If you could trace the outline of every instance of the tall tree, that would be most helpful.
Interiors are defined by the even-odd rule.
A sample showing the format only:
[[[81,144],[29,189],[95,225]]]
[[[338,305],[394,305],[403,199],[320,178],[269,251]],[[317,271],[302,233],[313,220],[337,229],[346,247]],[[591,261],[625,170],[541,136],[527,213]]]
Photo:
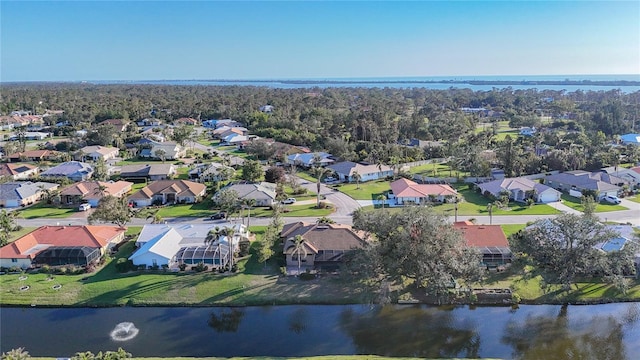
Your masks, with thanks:
[[[569,290],[578,276],[589,276],[595,274],[604,255],[594,247],[596,244],[603,243],[613,238],[615,234],[600,223],[592,216],[580,216],[566,213],[552,219],[537,220],[532,226],[510,237],[510,246],[514,253],[527,254],[523,258],[546,273],[546,283],[559,282],[565,290]]]
[[[246,160],[242,168],[242,173],[241,178],[246,181],[251,182],[255,182],[259,180],[262,176],[263,172],[262,167],[259,161],[255,160]]]
[[[111,195],[102,198],[97,208],[88,218],[89,224],[97,221],[102,222],[109,222],[119,226],[123,227],[130,221],[134,214],[132,209],[129,206],[126,198],[117,198]]]
[[[318,166],[314,167],[312,167],[309,171],[312,177],[313,176],[316,180],[316,189],[317,205],[316,205],[319,209],[320,205],[321,189],[321,179],[322,177],[332,173],[332,170]]]
[[[10,233],[16,230],[17,224],[15,220],[20,213],[16,211],[9,212],[3,209],[0,213],[0,247],[7,245],[10,237]]]
[[[303,256],[305,259],[308,254],[305,244],[305,239],[301,235],[297,235],[294,237],[293,244],[288,248],[292,250],[291,256],[297,258],[298,268],[298,274],[300,274],[302,260]]]
[[[226,213],[226,218],[229,218],[231,212],[235,210],[238,203],[240,201],[238,193],[234,190],[226,188],[221,190],[215,195],[213,199],[216,206]]]
[[[98,159],[94,165],[94,172],[92,175],[93,178],[99,181],[106,181],[108,177],[108,173],[106,161],[105,162],[104,158],[100,157]]]
[[[375,277],[384,281],[392,281],[399,285],[406,284],[405,279],[413,279],[413,285],[437,296],[444,293],[458,280],[463,282],[475,280],[479,274],[480,255],[476,250],[467,247],[461,233],[453,228],[444,216],[436,213],[430,207],[407,207],[396,213],[379,212],[357,212],[354,216],[354,228],[372,233],[377,240],[362,250],[367,267],[376,271],[372,274],[363,273],[367,278]]]

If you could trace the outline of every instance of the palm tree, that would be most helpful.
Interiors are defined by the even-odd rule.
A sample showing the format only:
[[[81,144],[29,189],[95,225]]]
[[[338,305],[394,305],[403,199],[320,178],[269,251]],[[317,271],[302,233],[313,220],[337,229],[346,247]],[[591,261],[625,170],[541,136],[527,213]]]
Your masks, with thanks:
[[[146,218],[146,220],[152,219],[151,224],[160,224],[164,222],[164,221],[163,217],[159,214],[160,209],[157,209],[156,211],[150,212]]]
[[[304,243],[305,243],[305,239],[300,235],[296,235],[294,238],[292,248],[293,246],[293,249],[291,254],[292,258],[295,254],[297,256],[298,264],[298,274],[300,274],[301,264],[301,253],[306,259],[307,253],[308,255],[307,250]]]
[[[386,197],[384,194],[381,194],[377,196],[377,200],[381,202],[380,203],[383,209],[384,209],[384,208]]]
[[[233,241],[234,243],[235,228],[233,227],[227,226],[222,230],[222,234],[227,237],[226,238],[229,245],[229,250],[230,254],[229,261],[229,267],[230,271],[233,267],[234,263],[234,246]]]
[[[356,182],[357,186],[357,187],[355,188],[360,189],[360,182],[362,179],[361,175],[356,171],[354,171],[351,176],[354,181]]]
[[[332,172],[332,170],[320,167],[312,167],[309,171],[312,176],[316,178],[317,192],[317,206],[319,209],[320,205],[320,199],[321,179],[322,177]]]
[[[490,226],[492,223],[492,215],[493,207],[493,203],[488,203],[487,205],[487,209],[489,214],[490,220]]]
[[[247,227],[251,226],[250,225],[250,222],[251,208],[255,206],[256,204],[256,200],[252,198],[246,198],[242,200],[242,203],[245,208],[246,206],[247,212]]]

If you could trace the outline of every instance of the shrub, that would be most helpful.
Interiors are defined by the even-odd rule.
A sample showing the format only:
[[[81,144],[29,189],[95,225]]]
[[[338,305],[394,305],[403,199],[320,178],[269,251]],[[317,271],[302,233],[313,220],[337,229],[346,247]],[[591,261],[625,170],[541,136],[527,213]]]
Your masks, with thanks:
[[[135,269],[135,268],[131,260],[129,260],[126,258],[119,258],[116,262],[116,263],[115,267],[118,272],[123,273]]]
[[[67,268],[63,266],[64,267],[61,267],[57,268],[57,269],[56,273],[59,274],[63,275],[67,273],[68,269]]]
[[[152,265],[150,268],[152,268],[150,269],[155,271],[159,270],[160,266],[157,264]]]
[[[169,265],[167,264],[162,264],[162,268],[164,272],[167,272],[169,267]]]
[[[182,263],[178,265],[178,267],[180,270],[181,271],[185,271],[187,267],[187,264]]]
[[[315,274],[312,274],[308,272],[303,273],[299,274],[299,279],[305,281],[311,280],[315,279]]]
[[[286,275],[287,273],[286,268],[285,266],[281,266],[280,269],[281,276],[282,275]]]
[[[512,292],[512,299],[511,297],[512,304],[519,304],[521,301],[521,296],[518,294],[514,292],[513,294]]]
[[[203,263],[201,262],[192,268],[192,269],[196,271],[197,272],[201,272],[206,271],[208,270],[208,266],[207,266]]]
[[[40,271],[40,272],[45,273],[49,273],[51,270],[50,266],[46,264],[45,264],[41,266]]]
[[[250,246],[250,242],[247,240],[241,240],[239,243],[239,256],[242,257],[246,256],[249,254]]]
[[[235,272],[233,273],[237,272],[238,268],[238,267],[237,263],[234,263],[231,268],[231,272]]]

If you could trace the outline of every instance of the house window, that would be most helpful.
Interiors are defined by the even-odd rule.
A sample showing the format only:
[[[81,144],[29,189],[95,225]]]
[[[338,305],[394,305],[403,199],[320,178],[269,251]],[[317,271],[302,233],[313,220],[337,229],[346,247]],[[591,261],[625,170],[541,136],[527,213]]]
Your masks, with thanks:
[[[17,263],[18,262],[17,258],[12,258],[11,261],[13,263]]]
[[[152,259],[152,262],[153,266],[157,266],[157,260],[156,259]]]

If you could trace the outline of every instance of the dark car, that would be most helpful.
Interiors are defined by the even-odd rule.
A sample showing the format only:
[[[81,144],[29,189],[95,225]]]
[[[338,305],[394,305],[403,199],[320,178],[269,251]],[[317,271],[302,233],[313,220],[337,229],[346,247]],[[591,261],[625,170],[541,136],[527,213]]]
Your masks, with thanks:
[[[226,217],[226,213],[224,212],[217,212],[219,213],[215,213],[209,217],[211,218],[209,219],[214,220],[225,219]]]

